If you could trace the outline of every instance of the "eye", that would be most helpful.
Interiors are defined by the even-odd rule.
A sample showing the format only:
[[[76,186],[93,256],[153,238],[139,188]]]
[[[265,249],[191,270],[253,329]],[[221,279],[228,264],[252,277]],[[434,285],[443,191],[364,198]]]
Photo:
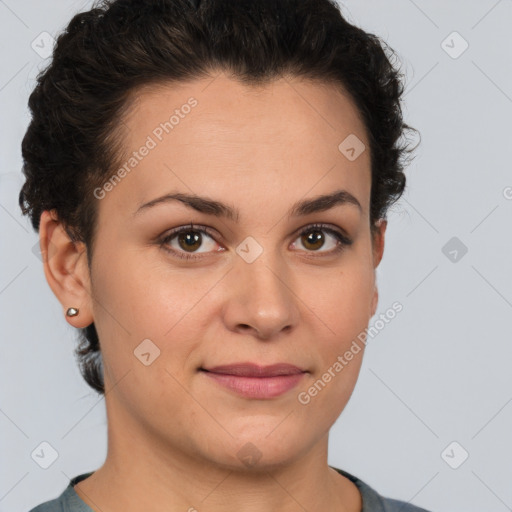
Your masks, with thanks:
[[[197,256],[193,253],[200,252],[209,252],[208,250],[204,251],[195,250],[203,244],[204,235],[212,241],[213,241],[212,235],[209,234],[209,230],[203,227],[199,228],[191,224],[188,226],[183,226],[174,230],[165,237],[161,242],[162,247],[169,252],[178,257],[184,259],[198,259],[202,256]],[[210,244],[210,249],[215,245],[215,241],[214,244]]]
[[[182,259],[190,260],[203,258],[199,254],[211,252],[222,252],[226,249],[215,249],[216,242],[214,241],[213,236],[208,228],[195,226],[192,224],[174,229],[159,242],[163,249]],[[322,224],[315,224],[306,227],[300,231],[298,239],[307,252],[317,252],[323,256],[336,254],[340,252],[347,246],[351,245],[354,242],[342,233],[342,232]],[[210,247],[206,246],[206,250],[202,251],[196,250],[204,245],[206,239],[210,240]],[[327,247],[331,246],[330,250],[319,251],[326,243],[327,239]],[[332,242],[328,242],[330,236]],[[296,243],[291,244],[295,247]]]
[[[347,246],[351,245],[353,241],[336,229],[331,228],[323,224],[314,224],[307,227],[300,231],[299,235],[300,243],[310,252],[319,252],[323,255],[330,255],[339,253]],[[331,243],[326,244],[332,248],[329,250],[319,251],[318,249],[323,248],[326,243],[326,238],[325,233],[327,233],[331,239]]]

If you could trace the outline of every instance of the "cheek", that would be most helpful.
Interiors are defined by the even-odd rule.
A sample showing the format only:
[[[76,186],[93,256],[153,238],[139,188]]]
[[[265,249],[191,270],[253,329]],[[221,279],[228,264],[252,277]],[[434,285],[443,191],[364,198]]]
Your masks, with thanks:
[[[316,280],[314,286],[310,287],[313,293],[308,293],[306,302],[308,306],[325,325],[326,339],[329,345],[333,345],[340,348],[349,340],[355,337],[366,328],[371,317],[371,306],[375,288],[375,276],[373,267],[362,257],[354,253],[350,260],[344,265],[340,271],[334,274],[326,275],[320,279]]]
[[[152,250],[129,247],[123,248],[121,244],[111,244],[117,248],[110,251],[103,244],[104,252],[95,259],[93,271],[93,292],[97,303],[94,313],[95,323],[111,327],[111,332],[120,333],[122,338],[130,338],[134,340],[155,337],[159,337],[171,327],[174,319],[180,312],[183,307],[183,294],[189,292],[189,288],[183,286],[179,279],[175,280],[165,276],[165,268],[160,264],[156,264],[147,257],[148,253],[154,254]]]
[[[95,298],[94,313],[95,325],[101,341],[104,363],[110,372],[109,381],[114,384],[128,372],[134,389],[164,389],[169,386],[170,372],[174,375],[185,367],[188,356],[197,343],[197,314],[201,313],[201,307],[194,307],[214,284],[215,280],[213,276],[191,280],[186,273],[169,272],[169,266],[148,260],[142,251],[128,249],[106,258],[98,258],[93,269],[93,294]],[[110,265],[109,261],[116,261],[116,265]]]
[[[310,386],[305,390],[307,394],[305,401],[310,399],[319,414],[334,420],[348,401],[357,381],[365,348],[365,334],[371,315],[371,303],[374,292],[375,280],[374,270],[368,259],[354,253],[353,257],[336,276],[326,281],[321,293],[319,288],[315,288],[318,292],[307,299],[314,312],[315,323],[324,335],[316,336],[316,345],[320,363],[315,376],[310,382]]]
[[[341,359],[337,361],[337,356],[320,370],[317,374],[312,377],[306,385],[301,388],[300,393],[297,397],[297,401],[305,414],[311,414],[314,409],[314,416],[323,418],[326,424],[332,424],[343,410],[348,402],[356,384],[361,366],[364,349],[364,345],[360,344],[359,350],[358,354],[353,355],[351,360],[347,361],[343,356],[345,352],[341,352],[339,355]]]

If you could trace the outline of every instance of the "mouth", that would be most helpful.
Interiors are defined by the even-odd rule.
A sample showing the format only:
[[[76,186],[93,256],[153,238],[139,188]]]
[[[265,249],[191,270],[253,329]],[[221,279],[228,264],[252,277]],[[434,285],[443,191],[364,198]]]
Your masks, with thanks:
[[[306,371],[294,365],[283,363],[279,363],[267,366],[262,366],[252,363],[234,363],[236,364],[216,366],[209,368],[201,368],[202,371],[218,374],[257,378],[272,377],[294,375],[307,372]]]
[[[217,366],[209,368],[200,368],[201,372],[221,386],[238,395],[246,398],[259,399],[268,399],[276,397],[286,393],[299,384],[299,383],[308,372],[296,366],[285,363],[280,363],[269,366],[261,366],[251,363],[237,363],[237,364]]]

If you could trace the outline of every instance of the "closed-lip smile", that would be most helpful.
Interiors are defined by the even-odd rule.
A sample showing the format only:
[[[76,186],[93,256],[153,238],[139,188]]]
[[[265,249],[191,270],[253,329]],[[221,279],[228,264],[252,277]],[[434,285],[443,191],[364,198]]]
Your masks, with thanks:
[[[295,387],[304,376],[308,372],[294,365],[286,363],[279,363],[267,366],[262,366],[252,363],[234,363],[236,364],[223,365],[205,368],[200,368],[201,372],[225,388],[245,398],[258,399],[267,399],[274,398],[283,394]]]
[[[213,373],[231,375],[250,377],[271,377],[285,375],[291,375],[303,373],[306,371],[294,365],[286,363],[279,363],[267,366],[261,366],[254,363],[235,363],[228,365],[223,365],[207,368],[202,368],[202,370]]]

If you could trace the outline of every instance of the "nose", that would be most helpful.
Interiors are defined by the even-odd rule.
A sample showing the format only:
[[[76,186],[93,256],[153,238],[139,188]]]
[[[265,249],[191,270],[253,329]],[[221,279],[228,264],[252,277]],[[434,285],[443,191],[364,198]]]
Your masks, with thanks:
[[[249,263],[241,258],[235,262],[235,266],[229,274],[226,286],[229,291],[224,310],[224,321],[228,329],[241,333],[251,333],[259,339],[264,340],[274,339],[282,332],[293,330],[298,325],[300,300],[294,289],[294,283],[291,273],[284,263],[277,257],[270,257],[270,251],[264,251],[255,261]]]

